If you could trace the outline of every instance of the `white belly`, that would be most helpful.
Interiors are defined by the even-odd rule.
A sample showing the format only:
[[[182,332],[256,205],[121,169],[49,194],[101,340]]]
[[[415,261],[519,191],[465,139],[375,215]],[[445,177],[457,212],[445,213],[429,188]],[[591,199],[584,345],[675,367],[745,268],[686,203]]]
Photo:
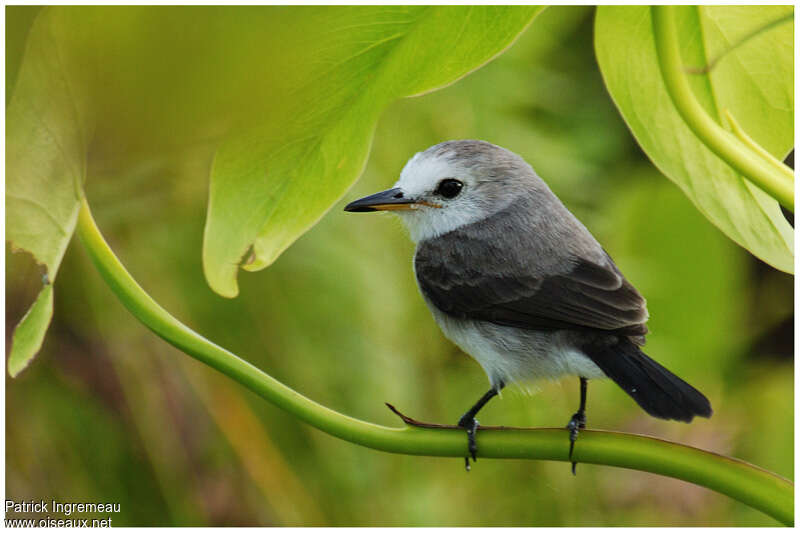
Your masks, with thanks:
[[[477,361],[484,369],[492,386],[497,387],[500,383],[527,382],[545,379],[556,379],[566,376],[579,376],[592,379],[606,377],[604,373],[585,355],[570,345],[566,332],[533,331],[498,325],[486,322],[453,318],[443,313],[429,303],[429,307],[446,337]]]

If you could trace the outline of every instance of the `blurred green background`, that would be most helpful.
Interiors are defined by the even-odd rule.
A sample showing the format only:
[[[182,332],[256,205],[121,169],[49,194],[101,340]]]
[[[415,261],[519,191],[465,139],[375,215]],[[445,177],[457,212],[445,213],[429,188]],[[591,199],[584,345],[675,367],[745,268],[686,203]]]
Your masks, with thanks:
[[[589,392],[589,427],[645,433],[740,458],[793,479],[793,278],[760,263],[717,231],[638,149],[604,88],[592,47],[593,8],[559,7],[547,9],[504,55],[447,89],[393,104],[380,118],[365,175],[329,213],[266,271],[240,275],[241,296],[230,301],[213,294],[203,278],[200,255],[207,197],[208,149],[198,148],[197,158],[168,154],[140,160],[123,174],[99,171],[85,187],[99,226],[129,271],[154,298],[184,322],[314,400],[352,416],[388,425],[398,425],[384,401],[421,420],[454,423],[488,386],[481,368],[442,336],[417,292],[411,265],[413,249],[399,221],[388,214],[365,216],[341,212],[348,201],[392,185],[409,156],[445,139],[482,138],[521,154],[593,233],[647,299],[651,317],[647,353],[707,394],[716,410],[713,418],[688,425],[651,419],[611,382],[592,383]],[[56,286],[54,319],[40,355],[18,379],[6,378],[6,498],[122,503],[113,525],[201,525],[536,526],[777,525],[772,519],[724,496],[677,480],[609,467],[581,465],[573,478],[566,463],[483,459],[466,475],[462,460],[391,455],[342,442],[301,423],[158,339],[130,316],[103,283],[76,239],[66,254]],[[561,427],[577,406],[577,380],[540,384],[535,396],[508,389],[480,414],[484,424]],[[36,294],[40,274],[28,255],[10,253],[7,246],[6,340]]]

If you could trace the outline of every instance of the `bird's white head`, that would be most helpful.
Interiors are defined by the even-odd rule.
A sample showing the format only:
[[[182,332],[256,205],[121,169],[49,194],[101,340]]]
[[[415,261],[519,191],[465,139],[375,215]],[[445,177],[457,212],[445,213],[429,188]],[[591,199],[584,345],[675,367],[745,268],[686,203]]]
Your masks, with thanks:
[[[346,206],[347,211],[362,212],[382,210],[392,211],[399,215],[407,227],[413,241],[418,242],[444,234],[465,225],[479,221],[506,207],[522,195],[529,194],[541,187],[546,187],[526,162],[513,152],[484,141],[464,140],[440,143],[414,155],[405,166],[393,188],[355,201]]]

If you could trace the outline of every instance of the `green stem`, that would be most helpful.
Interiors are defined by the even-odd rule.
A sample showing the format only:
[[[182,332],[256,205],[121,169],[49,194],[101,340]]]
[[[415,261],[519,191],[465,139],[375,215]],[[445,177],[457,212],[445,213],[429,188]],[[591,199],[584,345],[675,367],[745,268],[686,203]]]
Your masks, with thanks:
[[[653,6],[651,8],[656,50],[663,79],[668,93],[682,118],[698,138],[713,152],[735,170],[761,188],[789,210],[794,211],[794,179],[792,171],[783,164],[780,169],[770,163],[713,120],[696,99],[684,74],[674,17],[675,6]]]
[[[306,398],[239,357],[204,338],[183,324],[156,303],[134,280],[108,246],[93,219],[85,198],[80,211],[77,231],[94,264],[110,288],[135,317],[158,335],[185,353],[221,372],[262,397],[307,423],[334,436],[368,447],[389,452],[417,455],[465,457],[468,443],[463,431],[455,427],[427,428],[407,424],[399,428],[381,426],[346,416]],[[788,480],[742,461],[682,445],[644,436],[583,429],[573,455],[577,462],[609,465],[645,471],[685,480],[724,493],[789,525],[793,520],[793,484]],[[484,428],[477,432],[481,457],[542,459],[568,461],[568,435],[566,429],[546,429]]]
[[[780,161],[755,142],[743,129],[736,120],[727,108],[723,112],[731,127],[732,132],[755,153],[761,157],[777,171],[783,172],[787,167]]]

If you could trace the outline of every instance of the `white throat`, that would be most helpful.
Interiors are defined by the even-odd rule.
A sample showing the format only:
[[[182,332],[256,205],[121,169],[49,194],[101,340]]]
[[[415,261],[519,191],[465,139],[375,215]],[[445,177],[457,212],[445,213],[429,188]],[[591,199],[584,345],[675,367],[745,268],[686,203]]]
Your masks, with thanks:
[[[437,208],[423,206],[409,211],[397,211],[409,232],[410,239],[416,243],[445,234],[458,228],[480,220],[483,216],[481,210],[467,210],[460,207],[456,209],[451,206]]]

